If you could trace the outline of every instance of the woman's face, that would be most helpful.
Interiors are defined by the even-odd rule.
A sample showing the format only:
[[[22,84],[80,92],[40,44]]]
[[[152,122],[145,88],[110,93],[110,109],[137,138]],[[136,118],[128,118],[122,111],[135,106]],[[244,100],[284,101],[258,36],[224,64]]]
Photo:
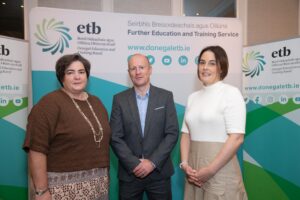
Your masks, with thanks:
[[[73,94],[79,94],[84,91],[87,84],[87,74],[83,64],[79,61],[75,61],[71,63],[69,67],[67,67],[63,80],[63,85],[65,90]]]
[[[211,51],[207,51],[203,53],[200,59],[200,61],[198,65],[198,70],[199,78],[205,86],[207,86],[215,83],[219,81],[220,81],[220,76],[221,72],[220,67],[217,63],[215,57],[214,53]]]

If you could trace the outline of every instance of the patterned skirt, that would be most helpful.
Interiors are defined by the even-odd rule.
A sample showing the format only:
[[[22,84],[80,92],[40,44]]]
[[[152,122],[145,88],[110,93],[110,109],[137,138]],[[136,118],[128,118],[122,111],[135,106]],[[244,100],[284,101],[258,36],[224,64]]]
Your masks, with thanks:
[[[200,188],[186,181],[185,186],[184,199],[187,200],[248,200],[247,196],[242,179],[240,167],[236,155],[233,158]],[[191,141],[190,145],[189,158],[188,163],[192,168],[197,169],[209,165],[223,147],[224,143],[216,142],[205,142]]]
[[[48,172],[48,182],[49,190],[52,196],[52,200],[108,200],[109,177],[107,168],[94,168],[96,169],[78,171],[72,172]]]

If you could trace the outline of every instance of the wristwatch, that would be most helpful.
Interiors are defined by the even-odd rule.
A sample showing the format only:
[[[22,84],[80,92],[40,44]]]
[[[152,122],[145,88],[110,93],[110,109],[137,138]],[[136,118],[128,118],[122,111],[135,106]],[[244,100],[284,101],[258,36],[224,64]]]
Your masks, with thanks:
[[[47,192],[48,190],[48,188],[47,188],[43,190],[35,190],[35,195],[40,196],[41,196]]]

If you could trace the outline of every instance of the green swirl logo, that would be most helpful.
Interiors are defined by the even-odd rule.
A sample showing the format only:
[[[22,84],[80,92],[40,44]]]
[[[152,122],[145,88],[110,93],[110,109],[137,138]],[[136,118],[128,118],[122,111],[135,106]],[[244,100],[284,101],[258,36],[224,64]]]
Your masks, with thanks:
[[[247,52],[243,59],[242,64],[242,69],[245,74],[245,76],[249,76],[252,78],[255,76],[259,76],[262,71],[264,71],[264,66],[266,63],[264,59],[264,56],[259,53],[261,52],[256,52],[252,51],[248,53]]]
[[[57,21],[53,18],[49,21],[48,22],[45,18],[42,23],[43,24],[38,24],[37,27],[37,31],[34,35],[38,40],[36,44],[42,47],[42,51],[45,52],[51,52],[52,55],[58,52],[63,53],[65,48],[69,48],[69,41],[73,39],[72,38],[68,33],[70,29],[64,26],[64,23],[61,21]]]

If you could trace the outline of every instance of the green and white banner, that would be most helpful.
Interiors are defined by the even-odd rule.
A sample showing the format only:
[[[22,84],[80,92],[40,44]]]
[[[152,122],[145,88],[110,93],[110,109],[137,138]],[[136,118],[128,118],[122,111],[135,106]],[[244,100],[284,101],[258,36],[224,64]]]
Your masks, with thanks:
[[[92,93],[100,97],[110,114],[113,95],[130,87],[131,83],[127,73],[127,60],[129,56],[137,52],[147,55],[153,67],[152,83],[156,86],[171,90],[174,94],[179,121],[181,125],[188,95],[201,87],[200,83],[197,77],[197,68],[196,63],[197,57],[203,47],[210,45],[220,45],[227,51],[230,63],[229,75],[226,81],[241,88],[242,79],[241,75],[242,49],[241,26],[240,21],[236,19],[220,18],[180,17],[120,14],[43,8],[37,8],[31,11],[30,20],[30,31],[31,55],[33,74],[33,99],[35,103],[45,94],[59,87],[54,70],[56,60],[63,55],[78,52],[88,59],[92,66],[88,89]],[[179,160],[179,146],[178,144],[172,154],[173,161],[176,166],[175,174],[172,178],[173,199],[182,199],[184,179],[183,175],[178,166]],[[117,161],[113,153],[111,154],[111,185],[110,199],[117,199]]]
[[[244,145],[244,178],[247,191],[250,199],[257,200],[285,200],[292,199],[296,200],[300,199],[300,158],[299,154],[300,148],[300,80],[299,76],[300,72],[300,38],[252,46],[244,48],[244,52],[242,65],[244,74],[243,79],[243,87],[245,100],[247,103],[247,122],[246,137]]]
[[[22,146],[25,135],[25,130],[27,118],[28,96],[28,43],[22,40],[18,40],[2,36],[0,36],[0,144],[1,148],[0,155],[1,162],[0,167],[0,199],[27,199],[27,161],[25,152],[22,150]]]

